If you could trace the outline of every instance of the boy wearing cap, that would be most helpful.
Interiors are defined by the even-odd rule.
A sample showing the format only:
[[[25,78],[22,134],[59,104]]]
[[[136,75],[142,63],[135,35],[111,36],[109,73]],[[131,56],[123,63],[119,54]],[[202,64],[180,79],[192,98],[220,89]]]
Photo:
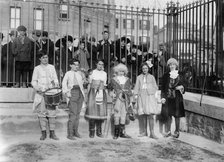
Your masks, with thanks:
[[[12,52],[15,57],[16,78],[16,83],[15,87],[18,87],[22,85],[23,89],[24,88],[26,87],[27,77],[27,73],[29,72],[31,63],[31,41],[26,35],[26,27],[21,25],[17,28],[18,34],[18,36],[12,44]],[[20,84],[20,77],[22,77],[22,84]]]
[[[2,51],[2,61],[3,59],[2,64],[3,68],[2,69],[2,74],[4,77],[5,78],[4,81],[7,81],[7,86],[11,86],[13,83],[14,67],[14,58],[12,52],[12,44],[17,36],[17,31],[13,30],[9,33],[10,38],[10,42],[9,42],[3,46]]]

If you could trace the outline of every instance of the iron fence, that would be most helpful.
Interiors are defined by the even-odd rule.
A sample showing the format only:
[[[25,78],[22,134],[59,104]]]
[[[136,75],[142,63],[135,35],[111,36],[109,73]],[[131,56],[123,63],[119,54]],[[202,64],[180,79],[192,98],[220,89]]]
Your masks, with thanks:
[[[12,54],[10,45],[4,45],[12,39],[8,33],[16,29],[19,25],[23,25],[27,27],[27,35],[33,43],[31,64],[26,77],[26,86],[30,83],[33,68],[39,63],[37,56],[39,51],[44,49],[43,40],[47,40],[46,52],[51,56],[50,63],[55,65],[61,82],[63,75],[69,68],[68,62],[70,58],[74,56],[79,48],[80,41],[84,41],[86,49],[89,53],[89,57],[87,61],[90,69],[95,68],[95,59],[102,57],[106,63],[105,70],[108,73],[109,81],[113,74],[112,67],[120,62],[126,64],[129,70],[129,76],[134,84],[136,78],[140,73],[140,66],[143,61],[153,62],[152,73],[156,78],[158,84],[160,84],[160,78],[166,70],[166,61],[171,57],[178,58],[180,70],[184,72],[187,83],[187,90],[199,93],[204,92],[210,95],[222,96],[223,84],[223,43],[222,32],[223,20],[221,19],[223,3],[219,0],[209,0],[194,2],[192,4],[181,6],[177,3],[169,2],[166,9],[137,8],[130,6],[117,6],[113,3],[109,4],[102,4],[85,1],[80,1],[60,0],[56,1],[52,0],[44,1],[39,0],[31,1],[11,0],[13,1],[2,0],[0,3],[1,12],[0,23],[0,31],[5,36],[1,41],[2,47],[0,51],[1,59],[1,73],[0,77],[1,85],[10,87],[16,84],[16,75],[15,58]],[[104,30],[109,33],[109,51],[106,52],[98,47],[102,43]],[[72,36],[72,45],[69,49],[67,43]]]

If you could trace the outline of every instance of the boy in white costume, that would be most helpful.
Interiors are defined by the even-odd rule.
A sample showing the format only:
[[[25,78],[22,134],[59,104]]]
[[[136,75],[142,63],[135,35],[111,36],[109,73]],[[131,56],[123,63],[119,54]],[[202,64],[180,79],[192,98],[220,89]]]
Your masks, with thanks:
[[[49,124],[50,134],[50,138],[55,140],[59,140],[55,134],[55,128],[56,118],[57,108],[56,106],[52,106],[46,105],[44,99],[43,94],[47,89],[55,87],[58,87],[58,80],[55,68],[52,64],[48,64],[48,55],[44,53],[40,52],[38,54],[40,61],[40,65],[36,66],[34,69],[32,77],[32,81],[31,83],[35,91],[36,91],[34,101],[33,108],[35,113],[37,113],[39,120],[42,133],[40,140],[45,140],[47,136],[46,129],[48,124]]]

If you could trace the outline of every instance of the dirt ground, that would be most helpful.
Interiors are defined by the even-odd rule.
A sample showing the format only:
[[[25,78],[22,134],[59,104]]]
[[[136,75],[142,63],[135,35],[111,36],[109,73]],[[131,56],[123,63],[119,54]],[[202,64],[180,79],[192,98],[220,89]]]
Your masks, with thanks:
[[[114,140],[110,138],[101,139],[97,137],[93,139],[86,138],[78,139],[74,141],[67,140],[66,138],[55,141],[48,139],[44,141],[33,140],[25,139],[27,137],[25,135],[21,141],[9,146],[4,152],[4,161],[15,162],[116,162],[137,162],[172,161],[198,161],[219,162],[224,161],[224,157],[220,155],[201,149],[172,138],[164,139],[166,138],[161,138],[157,140],[154,140],[147,137],[140,138],[126,139],[122,139]]]

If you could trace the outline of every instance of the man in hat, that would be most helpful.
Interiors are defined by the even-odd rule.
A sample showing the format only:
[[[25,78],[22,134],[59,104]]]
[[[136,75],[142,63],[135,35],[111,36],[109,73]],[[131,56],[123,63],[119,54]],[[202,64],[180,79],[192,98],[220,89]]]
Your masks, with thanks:
[[[117,61],[121,63],[126,64],[126,61],[128,60],[126,60],[128,52],[127,47],[126,47],[129,42],[130,44],[130,39],[129,39],[124,36],[120,38],[121,39],[116,40],[115,44],[116,48],[115,46],[116,50],[116,55]]]
[[[23,89],[24,88],[28,85],[26,85],[27,79],[27,73],[29,72],[31,63],[31,50],[32,48],[31,41],[26,35],[26,30],[27,30],[25,26],[22,25],[17,28],[18,33],[18,37],[16,38],[12,44],[12,52],[15,57],[16,78],[16,83],[15,87],[18,87],[22,85]],[[20,84],[20,77],[22,77],[22,84]]]
[[[105,31],[101,34],[103,34],[103,39],[99,41],[98,41],[97,45],[98,59],[103,60],[104,62],[104,68],[107,73],[108,74],[109,74],[111,62],[114,61],[114,48],[113,43],[109,38],[109,32],[107,31]]]
[[[56,58],[57,56],[56,65],[59,72],[60,77],[63,77],[66,72],[67,70],[68,72],[69,66],[68,60],[72,59],[75,51],[76,50],[74,46],[73,45],[73,37],[69,35],[68,35],[63,38],[62,37],[62,42],[64,42],[65,43],[63,47],[60,49],[56,51]]]
[[[13,30],[9,33],[10,38],[10,42],[9,42],[3,46],[2,51],[2,76],[5,76],[1,78],[3,79],[4,78],[6,79],[3,81],[7,81],[7,86],[12,86],[13,84],[13,75],[15,75],[14,72],[14,58],[12,52],[12,44],[17,36],[17,31]]]
[[[53,40],[52,42],[50,38],[49,40],[48,33],[47,31],[43,31],[42,34],[41,40],[40,41],[41,49],[43,52],[48,54],[49,59],[49,63],[52,64],[54,63],[54,45]]]

